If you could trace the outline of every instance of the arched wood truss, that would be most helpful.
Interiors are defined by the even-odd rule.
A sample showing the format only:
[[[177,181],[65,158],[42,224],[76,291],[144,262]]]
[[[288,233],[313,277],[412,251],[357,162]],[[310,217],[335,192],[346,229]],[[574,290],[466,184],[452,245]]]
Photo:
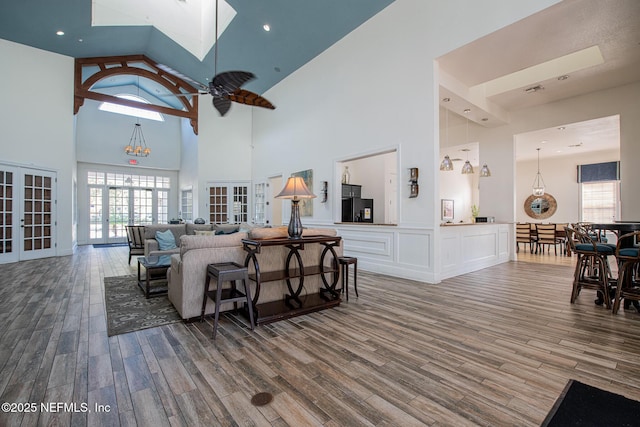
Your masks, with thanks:
[[[189,119],[194,132],[198,135],[198,96],[192,96],[190,101],[185,95],[177,97],[185,107],[186,111],[158,105],[136,102],[97,92],[91,91],[91,87],[99,81],[103,79],[118,75],[132,75],[142,77],[153,81],[161,85],[172,93],[178,95],[186,93],[198,93],[197,89],[181,78],[159,68],[158,64],[143,55],[131,55],[127,56],[80,58],[75,60],[74,107],[74,114],[77,114],[85,99],[90,99],[102,102],[108,102],[157,112]],[[82,81],[82,75],[83,67],[96,67],[100,70]],[[139,67],[139,63],[144,63],[149,69]]]

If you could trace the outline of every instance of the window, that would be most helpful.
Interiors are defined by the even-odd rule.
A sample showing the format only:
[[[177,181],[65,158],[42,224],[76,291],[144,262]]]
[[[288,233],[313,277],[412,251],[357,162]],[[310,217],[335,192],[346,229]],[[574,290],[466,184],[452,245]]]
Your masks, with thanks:
[[[186,221],[193,221],[193,193],[192,189],[185,189],[187,190],[182,190],[181,195],[181,218]]]
[[[597,181],[595,182],[582,182],[581,188],[582,221],[588,222],[603,223],[610,222],[619,219],[619,181]]]
[[[160,113],[143,109],[121,105],[108,102],[104,102],[99,106],[99,110],[120,114],[162,122],[164,119]],[[151,104],[145,99],[135,95],[127,94],[120,94],[115,97],[147,104]]]

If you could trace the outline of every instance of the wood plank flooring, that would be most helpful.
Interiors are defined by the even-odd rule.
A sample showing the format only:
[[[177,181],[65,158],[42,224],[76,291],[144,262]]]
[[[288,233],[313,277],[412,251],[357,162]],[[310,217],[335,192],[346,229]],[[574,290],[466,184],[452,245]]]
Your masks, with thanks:
[[[135,273],[135,268],[127,266],[127,247],[95,249],[84,245],[73,256],[0,265],[0,402],[16,403],[77,404],[54,412],[0,413],[0,426],[73,425],[88,426],[321,426],[538,426],[570,378],[640,400],[640,315],[633,309],[614,314],[594,304],[594,291],[584,290],[574,305],[569,304],[573,258],[549,255],[557,264],[537,263],[543,258],[520,253],[519,260],[431,285],[359,271],[359,297],[344,301],[340,307],[248,330],[243,319],[223,315],[215,344],[210,338],[212,323],[180,323],[107,338],[104,300],[103,277]],[[251,397],[259,392],[273,392],[274,400],[264,407],[251,406]]]

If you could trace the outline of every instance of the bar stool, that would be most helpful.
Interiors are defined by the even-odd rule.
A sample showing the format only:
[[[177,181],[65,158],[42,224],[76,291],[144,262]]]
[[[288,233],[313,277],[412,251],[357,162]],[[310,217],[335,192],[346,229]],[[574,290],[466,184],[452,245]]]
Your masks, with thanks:
[[[633,300],[636,309],[640,300],[640,288],[634,279],[636,275],[636,270],[640,261],[640,248],[634,244],[640,236],[640,231],[636,231],[619,237],[617,244],[615,256],[618,262],[618,284],[614,300],[612,312],[616,314],[619,310],[621,299],[625,301],[624,307],[627,308]]]
[[[213,338],[215,341],[221,303],[233,302],[237,310],[237,303],[243,301],[247,303],[247,309],[249,313],[250,327],[254,331],[254,322],[252,301],[248,277],[248,269],[234,262],[209,264],[207,268],[207,276],[204,288],[201,316],[201,322],[204,321],[205,311],[208,296],[215,302],[215,308],[213,332]],[[242,280],[244,289],[244,293],[236,288],[236,280]],[[213,277],[216,281],[217,285],[215,290],[209,290],[210,281]],[[223,283],[228,281],[232,282],[230,288],[223,289]]]
[[[350,257],[344,256],[342,257],[338,257],[339,264],[342,268],[342,292],[346,292],[347,301],[349,300],[348,287],[348,275],[349,265],[354,265],[354,286],[356,297],[359,297],[357,287],[357,257]]]
[[[611,274],[607,257],[615,254],[615,251],[609,246],[597,242],[593,240],[586,234],[568,227],[565,228],[572,252],[578,254],[574,275],[573,287],[570,302],[574,303],[582,288],[592,289],[596,290],[598,298],[595,301],[596,305],[604,303],[608,309],[611,309],[611,303],[610,292],[612,285],[616,283],[615,279],[611,279]]]

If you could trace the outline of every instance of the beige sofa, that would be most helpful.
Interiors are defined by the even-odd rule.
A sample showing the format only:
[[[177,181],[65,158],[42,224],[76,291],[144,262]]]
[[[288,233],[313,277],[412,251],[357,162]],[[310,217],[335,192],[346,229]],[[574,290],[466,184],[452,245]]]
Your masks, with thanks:
[[[171,267],[168,273],[168,297],[183,319],[191,319],[200,316],[207,266],[212,263],[233,262],[243,265],[247,254],[242,245],[242,239],[249,238],[285,237],[287,233],[286,227],[255,229],[245,232],[238,232],[233,234],[209,236],[184,235],[180,236],[180,253],[171,256]],[[258,257],[261,273],[284,269],[289,250],[281,246],[264,247]],[[289,292],[285,281],[276,281],[262,284],[259,303],[280,300]],[[319,244],[309,244],[300,252],[305,266],[315,265],[320,258],[323,246]],[[310,276],[304,278],[304,286],[301,295],[317,293],[323,285],[320,276]],[[324,235],[335,236],[337,233],[335,229],[305,229],[302,236]],[[214,303],[209,299],[204,313],[211,314],[214,310]],[[342,256],[342,244],[335,248],[337,256]],[[332,258],[329,253],[325,258],[325,264],[329,266]],[[231,304],[222,305],[222,311],[233,308]],[[255,283],[251,282],[252,297],[255,294]],[[253,264],[249,262],[249,274],[254,272]]]
[[[241,225],[231,225],[225,224],[223,225],[182,223],[184,224],[161,224],[145,225],[144,240],[144,253],[145,257],[152,255],[170,255],[180,252],[180,238],[184,235],[194,235],[198,232],[204,231],[221,232],[228,232],[232,230],[238,230]],[[155,238],[156,232],[170,230],[175,238],[177,248],[172,250],[164,251],[159,251],[158,241]]]

